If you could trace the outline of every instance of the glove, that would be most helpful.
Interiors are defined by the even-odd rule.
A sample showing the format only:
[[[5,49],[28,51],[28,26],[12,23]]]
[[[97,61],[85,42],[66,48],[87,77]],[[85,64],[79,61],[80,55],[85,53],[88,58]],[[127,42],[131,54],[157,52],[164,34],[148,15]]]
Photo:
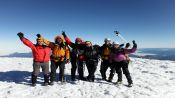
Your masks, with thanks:
[[[130,45],[130,43],[126,43],[126,46],[124,47],[128,48]]]
[[[133,47],[136,48],[137,48],[137,44],[136,44],[135,40],[131,41],[133,42]]]
[[[62,32],[62,36],[63,35],[65,39],[67,36],[63,30]]]
[[[42,36],[39,34],[35,35],[39,38]]]
[[[42,34],[38,34],[35,36],[39,37],[36,39],[44,40],[44,38],[40,35]]]
[[[120,44],[120,47],[123,47],[124,45],[125,44]]]
[[[17,33],[17,35],[18,35],[20,39],[24,37],[24,34],[21,32]]]

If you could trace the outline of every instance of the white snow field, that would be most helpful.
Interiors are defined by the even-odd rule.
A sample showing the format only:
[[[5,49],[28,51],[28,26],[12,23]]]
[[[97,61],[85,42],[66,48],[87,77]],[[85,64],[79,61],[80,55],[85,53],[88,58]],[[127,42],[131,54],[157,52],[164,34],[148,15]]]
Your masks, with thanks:
[[[70,81],[70,73],[71,65],[69,64],[66,65],[65,73],[67,82],[64,84],[59,83],[61,82],[57,82],[52,86],[42,86],[43,80],[43,76],[42,74],[38,77],[38,81],[36,87],[30,87],[31,81],[30,81],[32,69],[32,58],[13,58],[1,57],[0,60],[0,98],[175,98],[175,61],[155,60],[144,59],[136,58],[131,58],[133,63],[130,63],[129,67],[134,84],[134,85],[131,89],[124,85],[128,84],[124,75],[123,78],[123,85],[117,86],[112,83],[107,82],[101,80],[101,76],[99,71],[100,63],[98,67],[95,74],[96,77],[95,82],[90,82],[78,80],[74,83]],[[113,82],[117,82],[117,75],[116,73]],[[87,71],[85,68],[85,76],[87,76]],[[109,68],[106,75],[109,76]],[[58,74],[57,75],[57,81],[58,79]]]

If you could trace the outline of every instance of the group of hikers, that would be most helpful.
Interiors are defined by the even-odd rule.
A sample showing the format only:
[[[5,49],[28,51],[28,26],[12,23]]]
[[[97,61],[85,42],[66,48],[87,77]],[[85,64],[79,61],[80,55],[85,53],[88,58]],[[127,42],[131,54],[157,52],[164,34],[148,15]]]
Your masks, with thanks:
[[[122,82],[122,73],[124,73],[128,82],[128,86],[131,87],[133,86],[133,82],[128,68],[129,62],[130,60],[128,54],[133,53],[137,50],[137,45],[135,41],[133,39],[133,47],[129,50],[130,44],[126,42],[126,45],[115,42],[112,43],[110,39],[109,38],[105,38],[104,43],[102,46],[96,45],[92,45],[92,41],[84,41],[80,38],[76,38],[74,43],[72,42],[65,32],[62,32],[62,35],[58,36],[55,37],[54,42],[51,42],[45,39],[42,35],[38,34],[37,35],[36,44],[33,44],[31,41],[24,37],[24,34],[21,32],[17,33],[17,34],[22,42],[32,50],[33,56],[33,71],[31,76],[32,86],[36,86],[37,78],[40,72],[40,68],[41,66],[44,76],[44,86],[50,85],[54,85],[54,81],[56,80],[56,71],[59,66],[59,81],[64,82],[65,82],[65,75],[64,71],[65,67],[65,64],[71,62],[71,79],[72,81],[76,81],[76,70],[78,70],[78,75],[79,75],[78,79],[81,80],[92,82],[94,82],[96,69],[97,69],[98,62],[101,61],[100,72],[103,80],[110,82],[112,82],[115,73],[117,73],[118,77],[116,84],[121,84]],[[84,65],[86,65],[88,71],[88,75],[86,78],[84,75]],[[109,67],[110,69],[110,74],[108,79],[107,80],[106,72]],[[50,67],[51,71],[49,71],[49,62],[51,63]]]

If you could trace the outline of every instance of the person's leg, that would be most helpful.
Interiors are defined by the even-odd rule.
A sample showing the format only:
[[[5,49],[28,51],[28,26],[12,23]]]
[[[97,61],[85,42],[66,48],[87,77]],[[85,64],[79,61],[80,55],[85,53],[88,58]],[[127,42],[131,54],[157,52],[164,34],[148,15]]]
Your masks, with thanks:
[[[66,81],[65,80],[64,74],[65,64],[67,64],[63,61],[64,62],[60,62],[59,65],[60,74],[59,75],[59,80],[62,82]]]
[[[76,59],[71,59],[71,68],[72,66],[71,71],[71,77],[72,81],[75,81],[75,76],[77,67],[77,63]]]
[[[112,63],[111,65],[109,62],[110,70],[110,74],[108,80],[108,82],[112,82],[113,76],[114,78],[115,70],[115,64]]]
[[[31,80],[32,82],[32,86],[35,86],[36,85],[37,77],[38,76],[40,72],[40,67],[42,65],[38,62],[33,62],[33,70],[31,78],[32,76]]]
[[[91,77],[92,82],[94,82],[96,69],[97,69],[98,62],[97,61],[93,61],[95,62],[92,64],[92,71],[91,69],[92,73],[92,77],[91,75],[92,79]]]
[[[91,66],[89,61],[86,61],[86,65],[88,72],[88,76],[85,78],[88,80],[90,78]]]
[[[84,76],[84,62],[82,61],[78,61],[78,68],[79,78],[80,80],[84,80],[85,79]]]
[[[133,84],[133,82],[128,68],[128,63],[124,61],[122,63],[123,74],[124,73],[127,79],[129,85]]]
[[[106,72],[108,68],[109,64],[108,66],[108,62],[109,61],[105,60],[103,62],[103,68],[104,80],[106,80]]]
[[[104,62],[102,60],[100,67],[100,71],[102,78],[102,80],[106,80],[106,78],[104,74]]]
[[[118,78],[117,82],[122,82],[122,75],[121,66],[122,68],[121,62],[116,62],[115,64],[115,68],[117,75],[118,73]]]
[[[57,62],[51,61],[51,67],[50,80],[50,84],[53,85],[54,80],[55,82],[56,72],[57,67],[58,69],[58,64],[56,63]]]
[[[42,67],[41,65],[44,76],[44,84],[45,86],[49,84],[49,62],[44,62],[43,64],[42,62]]]

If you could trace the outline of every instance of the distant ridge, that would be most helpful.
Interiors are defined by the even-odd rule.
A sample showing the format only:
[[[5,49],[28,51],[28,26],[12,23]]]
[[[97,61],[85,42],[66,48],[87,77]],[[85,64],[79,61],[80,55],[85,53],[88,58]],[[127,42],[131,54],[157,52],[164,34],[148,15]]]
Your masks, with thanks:
[[[171,60],[175,61],[175,48],[144,48],[140,49],[137,49],[139,50],[135,53],[130,55],[132,57],[142,58],[151,59],[166,60]]]
[[[138,49],[136,53],[132,54],[130,54],[130,57],[142,58],[151,59],[166,60],[170,60],[175,61],[175,48],[140,48],[142,49]],[[8,55],[0,56],[1,57],[32,57],[32,53],[31,52],[25,53],[20,53],[16,52]]]
[[[0,56],[1,57],[32,57],[32,53],[31,52],[25,53],[20,53],[16,52],[8,55]]]

